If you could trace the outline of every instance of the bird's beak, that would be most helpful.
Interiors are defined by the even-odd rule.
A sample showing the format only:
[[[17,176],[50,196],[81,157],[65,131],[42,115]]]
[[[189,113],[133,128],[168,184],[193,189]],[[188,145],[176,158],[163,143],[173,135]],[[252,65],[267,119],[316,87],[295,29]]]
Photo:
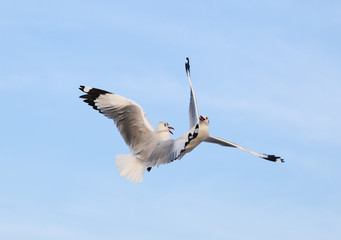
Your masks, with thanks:
[[[170,129],[174,130],[174,128],[170,126],[168,126],[169,131],[172,135],[173,133]]]
[[[200,116],[199,120],[200,118],[200,121],[205,121],[205,118],[202,116]]]

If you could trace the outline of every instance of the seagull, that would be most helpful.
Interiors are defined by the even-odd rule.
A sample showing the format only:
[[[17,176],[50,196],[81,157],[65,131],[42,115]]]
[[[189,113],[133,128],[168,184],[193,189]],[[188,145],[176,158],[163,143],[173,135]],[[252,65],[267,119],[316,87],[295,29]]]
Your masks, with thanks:
[[[96,110],[103,114],[108,118],[113,120],[125,142],[129,147],[131,154],[116,155],[116,164],[118,171],[122,177],[126,177],[126,179],[135,183],[141,183],[144,176],[145,170],[150,171],[152,167],[173,162],[184,152],[191,142],[197,137],[199,129],[199,124],[195,124],[195,126],[181,137],[176,139],[170,139],[170,133],[173,134],[171,130],[175,130],[166,122],[162,121],[158,123],[156,131],[146,117],[142,107],[135,102],[119,95],[103,90],[86,86],[80,86],[80,90],[86,94],[80,96],[84,102],[91,106]]]
[[[217,137],[209,136],[209,118],[206,116],[199,115],[197,103],[191,80],[189,58],[186,58],[185,64],[185,68],[188,79],[190,86],[190,97],[189,112],[190,128],[193,128],[195,125],[199,125],[199,129],[198,136],[190,142],[184,150],[182,150],[180,155],[178,158],[179,160],[187,153],[191,151],[202,142],[215,143],[227,147],[231,147],[238,148],[242,150],[252,154],[263,159],[268,160],[274,162],[284,162],[284,160],[278,156],[265,154],[260,154],[245,148],[232,142]]]

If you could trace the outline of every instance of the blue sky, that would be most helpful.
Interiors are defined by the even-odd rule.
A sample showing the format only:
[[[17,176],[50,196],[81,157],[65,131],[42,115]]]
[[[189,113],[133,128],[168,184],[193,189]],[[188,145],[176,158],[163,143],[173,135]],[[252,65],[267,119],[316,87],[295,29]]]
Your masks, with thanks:
[[[47,239],[124,239],[341,239],[341,209],[340,172],[341,136],[341,80],[341,26],[340,1],[263,1],[1,1],[0,6],[0,90],[2,98],[0,150],[0,239]],[[190,57],[193,84],[197,95],[200,114],[210,116],[210,135],[227,139],[258,152],[280,155],[286,160],[286,164],[275,164],[258,158],[239,150],[204,143],[180,161],[157,168],[146,174],[142,184],[132,184],[119,176],[114,163],[115,155],[128,153],[128,149],[111,121],[97,113],[79,99],[78,85],[87,85],[111,91],[134,100],[141,105],[154,126],[161,120],[165,120],[176,129],[175,137],[181,136],[188,128],[189,88],[184,69],[185,57]]]

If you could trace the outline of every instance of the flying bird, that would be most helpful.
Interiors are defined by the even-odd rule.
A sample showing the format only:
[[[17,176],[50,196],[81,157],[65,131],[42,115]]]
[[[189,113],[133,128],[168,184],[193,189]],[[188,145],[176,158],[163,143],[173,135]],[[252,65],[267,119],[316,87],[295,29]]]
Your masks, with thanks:
[[[190,70],[189,58],[186,58],[185,64],[185,68],[188,79],[190,86],[190,97],[189,112],[190,128],[192,128],[196,125],[199,125],[199,129],[198,136],[189,143],[185,150],[182,151],[178,159],[182,159],[183,155],[191,151],[202,142],[206,142],[218,144],[223,146],[230,147],[238,148],[242,150],[252,154],[263,159],[275,162],[284,162],[284,160],[278,156],[265,154],[260,154],[245,148],[232,142],[217,137],[209,136],[209,118],[206,116],[199,116],[198,108],[196,98],[191,81]]]
[[[198,136],[199,124],[197,124],[188,132],[178,139],[170,139],[170,134],[173,129],[167,122],[159,122],[155,131],[151,124],[145,116],[143,109],[134,101],[113,93],[99,89],[85,86],[78,88],[86,94],[79,96],[88,104],[110,119],[113,120],[125,142],[129,146],[131,154],[119,155],[116,156],[116,166],[121,176],[125,176],[127,180],[137,183],[141,182],[144,176],[145,170],[150,171],[152,167],[173,162],[184,152],[191,142]]]
[[[79,96],[88,104],[101,113],[113,120],[125,142],[129,147],[131,154],[116,155],[116,165],[120,175],[133,182],[138,183],[142,181],[144,176],[145,170],[149,171],[155,166],[170,163],[177,159],[180,160],[183,156],[191,151],[202,142],[207,142],[219,144],[223,146],[238,148],[264,159],[276,162],[284,162],[284,160],[274,155],[260,154],[247,149],[234,143],[215,137],[209,135],[209,120],[207,116],[199,116],[197,103],[190,76],[190,68],[189,59],[186,58],[185,68],[190,86],[190,99],[189,110],[190,130],[177,139],[170,139],[170,134],[174,128],[170,127],[168,123],[163,121],[159,122],[155,130],[146,117],[142,107],[135,102],[120,95],[103,90],[86,86],[80,86],[80,90],[86,94]]]

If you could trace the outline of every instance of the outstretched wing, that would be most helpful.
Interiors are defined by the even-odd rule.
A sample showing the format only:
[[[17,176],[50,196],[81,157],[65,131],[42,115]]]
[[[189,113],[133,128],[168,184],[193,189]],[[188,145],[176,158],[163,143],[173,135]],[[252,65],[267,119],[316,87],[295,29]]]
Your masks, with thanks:
[[[146,143],[150,142],[150,139],[155,136],[154,130],[152,126],[149,122],[144,116],[143,110],[138,104],[131,100],[110,92],[94,88],[84,86],[80,86],[80,90],[87,94],[80,96],[80,98],[85,98],[84,102],[88,103],[91,106],[96,110],[103,114],[107,117],[114,120],[114,122],[127,145],[135,152],[138,152],[142,150],[146,147]]]
[[[180,160],[180,156],[185,150],[187,145],[194,139],[198,136],[199,128],[199,124],[197,124],[194,129],[190,131],[185,138],[183,137],[177,139],[173,139],[161,141],[158,142],[148,160],[149,164],[147,165],[151,166],[165,164],[170,163],[179,158]]]
[[[236,144],[220,138],[216,137],[209,136],[205,141],[206,142],[213,143],[228,147],[235,147],[259,157],[270,161],[277,162],[284,162],[284,159],[274,155],[260,154],[252,151]]]
[[[181,152],[185,147],[186,140],[182,139],[178,139],[174,140],[175,139],[171,139],[169,140],[161,141],[155,146],[154,150],[150,156],[148,160],[148,165],[153,166],[157,165],[158,166],[164,164],[170,163],[177,159]]]
[[[197,104],[196,97],[193,88],[190,76],[190,69],[189,58],[186,58],[185,67],[187,76],[189,81],[190,87],[190,96],[189,113],[190,125],[190,129],[194,127],[199,121],[199,116]]]

